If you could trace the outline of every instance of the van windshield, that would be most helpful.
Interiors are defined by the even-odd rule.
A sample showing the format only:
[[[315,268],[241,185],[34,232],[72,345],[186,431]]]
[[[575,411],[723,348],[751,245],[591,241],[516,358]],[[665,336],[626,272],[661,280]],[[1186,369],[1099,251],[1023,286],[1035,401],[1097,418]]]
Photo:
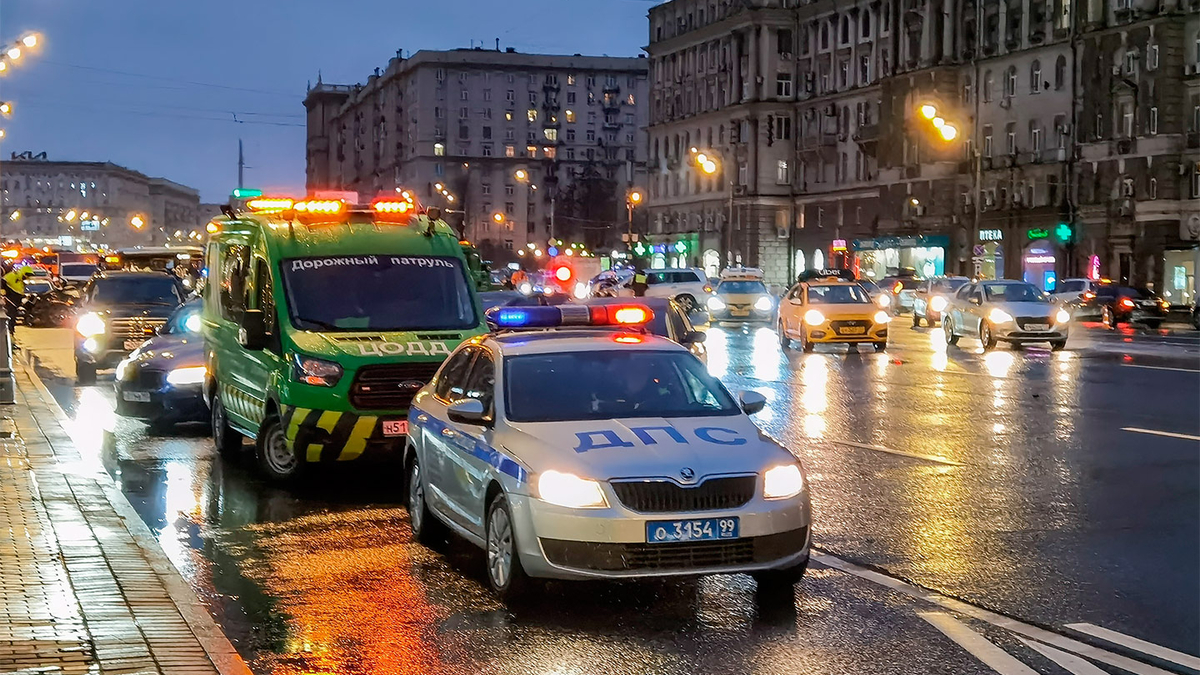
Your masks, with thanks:
[[[318,331],[362,331],[465,330],[479,325],[472,294],[460,260],[450,257],[365,255],[361,256],[296,258],[284,260],[281,265],[289,315],[295,328]]]

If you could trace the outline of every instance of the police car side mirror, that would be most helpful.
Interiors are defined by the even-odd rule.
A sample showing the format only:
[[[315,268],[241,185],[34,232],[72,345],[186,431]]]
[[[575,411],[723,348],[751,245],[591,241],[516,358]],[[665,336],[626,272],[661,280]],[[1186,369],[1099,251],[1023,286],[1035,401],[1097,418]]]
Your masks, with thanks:
[[[705,342],[707,335],[701,331],[690,331],[684,335],[682,342],[683,345],[701,344]]]
[[[753,391],[741,391],[738,395],[739,404],[744,412],[749,415],[756,414],[764,409],[767,401],[763,395]]]
[[[267,344],[265,317],[261,310],[244,310],[239,328],[238,339],[240,345],[244,348],[249,350],[260,351],[266,348]]]
[[[480,426],[490,426],[491,422],[486,419],[486,411],[482,402],[476,399],[467,398],[453,403],[447,409],[447,416],[451,422]]]

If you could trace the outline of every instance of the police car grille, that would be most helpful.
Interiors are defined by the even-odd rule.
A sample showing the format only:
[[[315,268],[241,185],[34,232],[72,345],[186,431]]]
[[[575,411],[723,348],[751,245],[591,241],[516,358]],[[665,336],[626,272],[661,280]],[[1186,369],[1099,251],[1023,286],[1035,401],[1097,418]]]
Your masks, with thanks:
[[[725,541],[656,544],[642,543],[604,543],[569,541],[541,538],[540,542],[547,559],[553,564],[569,568],[608,571],[684,570],[767,563],[793,555],[802,549],[807,540],[807,527],[792,531]]]
[[[124,339],[146,339],[152,336],[166,323],[165,319],[141,317],[120,317],[109,319],[109,333],[114,337]]]
[[[613,481],[612,486],[622,504],[631,510],[646,513],[689,512],[723,510],[741,507],[753,497],[756,481],[756,476],[737,476],[710,479],[698,485],[685,487],[669,481]]]
[[[437,363],[409,363],[366,366],[358,370],[350,390],[349,398],[351,403],[355,408],[367,410],[393,410],[407,408],[417,392],[416,388],[405,386],[405,383],[420,382],[422,386],[430,381],[441,364]]]

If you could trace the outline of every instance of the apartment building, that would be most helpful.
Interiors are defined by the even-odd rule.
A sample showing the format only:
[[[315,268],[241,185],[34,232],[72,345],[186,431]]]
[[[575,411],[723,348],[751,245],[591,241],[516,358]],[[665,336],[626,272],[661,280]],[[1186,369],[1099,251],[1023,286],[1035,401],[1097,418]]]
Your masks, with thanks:
[[[367,197],[401,188],[415,190],[423,202],[450,210],[450,220],[495,259],[516,259],[515,252],[530,245],[545,247],[550,236],[607,248],[619,243],[626,226],[625,196],[632,187],[645,185],[646,142],[643,134],[648,114],[647,61],[643,58],[542,55],[474,48],[445,51],[420,51],[406,58],[399,54],[360,85],[332,85],[320,81],[307,92],[307,182],[309,189],[349,189]]]
[[[771,268],[775,277],[790,278],[797,270],[844,262],[875,278],[908,267],[924,275],[958,273],[1027,279],[1046,288],[1065,276],[1105,276],[1154,286],[1177,304],[1193,298],[1197,233],[1200,229],[1200,166],[1200,7],[1195,0],[885,0],[875,2],[783,0],[726,3],[674,0],[651,10],[651,238],[678,239],[694,234],[704,243],[691,264],[738,260]],[[706,180],[686,154],[692,146],[712,147],[731,173]],[[957,131],[947,141],[934,122]],[[921,114],[930,105],[936,120]]]

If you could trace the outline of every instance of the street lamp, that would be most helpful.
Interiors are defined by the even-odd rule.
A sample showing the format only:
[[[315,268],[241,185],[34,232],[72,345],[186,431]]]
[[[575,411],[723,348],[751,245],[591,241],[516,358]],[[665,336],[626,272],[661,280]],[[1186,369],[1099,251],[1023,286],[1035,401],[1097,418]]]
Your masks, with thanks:
[[[518,181],[525,182],[528,178],[528,173],[523,169],[519,169],[514,172],[514,176]]]
[[[145,225],[145,221],[141,216],[135,215],[130,220],[130,225],[137,229],[141,229]]]
[[[12,109],[12,103],[4,101],[0,101],[0,115],[8,116],[11,115]]]
[[[492,215],[492,220],[498,224],[503,224],[505,219],[504,214],[500,213],[501,212],[497,212]]]

